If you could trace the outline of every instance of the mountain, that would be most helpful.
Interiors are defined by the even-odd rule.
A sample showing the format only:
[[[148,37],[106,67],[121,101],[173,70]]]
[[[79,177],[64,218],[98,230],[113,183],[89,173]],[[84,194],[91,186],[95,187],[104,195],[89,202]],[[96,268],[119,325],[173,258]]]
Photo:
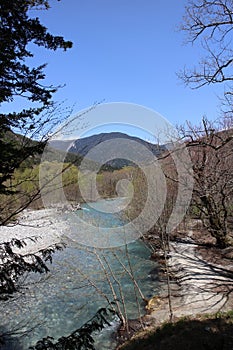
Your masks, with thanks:
[[[67,152],[71,146],[76,140],[53,140],[49,141],[49,146],[53,148],[54,149],[58,150],[62,152]]]
[[[151,161],[153,156],[158,156],[165,150],[165,146],[160,146],[156,144],[153,144],[134,136],[130,136],[124,133],[118,132],[112,132],[110,133],[102,133],[75,140],[54,140],[50,142],[50,146],[63,152],[66,151],[68,155],[73,154],[80,157],[86,157],[90,160],[98,163],[105,164],[105,168],[111,168],[118,169],[126,166],[136,164],[132,159],[136,159],[139,163],[149,161]],[[108,142],[106,144],[108,155],[110,160],[105,163],[102,159],[105,159],[106,148],[99,146],[104,142]],[[118,157],[119,153],[122,157]]]

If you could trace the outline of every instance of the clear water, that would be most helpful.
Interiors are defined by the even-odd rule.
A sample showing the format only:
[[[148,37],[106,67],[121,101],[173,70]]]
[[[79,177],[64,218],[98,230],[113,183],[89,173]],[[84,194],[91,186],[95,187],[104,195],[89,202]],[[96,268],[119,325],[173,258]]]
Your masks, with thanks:
[[[150,250],[140,241],[136,241],[128,245],[128,254],[125,247],[119,247],[112,249],[96,250],[80,245],[75,241],[70,241],[69,246],[61,252],[55,254],[50,272],[44,276],[28,276],[24,283],[25,287],[23,295],[2,304],[0,311],[2,330],[15,330],[16,334],[13,341],[2,349],[12,349],[23,350],[34,344],[40,339],[49,335],[57,339],[61,336],[66,336],[89,320],[99,308],[107,306],[107,302],[103,295],[107,296],[109,300],[114,301],[108,279],[105,273],[110,265],[115,278],[120,282],[127,310],[128,319],[138,318],[139,314],[135,296],[135,290],[132,280],[121,264],[128,270],[132,269],[135,278],[145,297],[149,297],[157,293],[158,289],[156,282],[151,280],[150,271],[157,266],[150,258]],[[112,213],[105,214],[100,210],[106,203],[99,201],[94,209],[85,205],[86,210],[76,212],[77,216],[100,223],[103,227],[116,226],[121,224],[119,216]],[[114,349],[115,343],[113,339],[113,334],[118,324],[117,319],[113,319],[111,325],[95,336],[96,341],[95,345],[97,350]],[[111,282],[119,298],[120,295],[117,283],[110,277]],[[144,315],[143,303],[140,299],[140,313]],[[22,336],[22,331],[30,331],[27,335]],[[66,215],[66,220],[72,220],[72,216]]]

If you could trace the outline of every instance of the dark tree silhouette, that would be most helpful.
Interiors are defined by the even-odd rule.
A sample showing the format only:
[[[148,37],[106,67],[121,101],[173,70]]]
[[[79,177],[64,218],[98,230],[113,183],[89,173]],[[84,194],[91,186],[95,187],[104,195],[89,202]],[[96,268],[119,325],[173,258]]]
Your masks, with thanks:
[[[29,49],[29,44],[33,44],[51,50],[56,50],[60,48],[65,50],[72,47],[71,41],[65,41],[63,37],[50,34],[47,29],[40,22],[39,18],[35,18],[29,17],[29,11],[39,7],[45,9],[50,8],[47,0],[13,0],[15,1],[2,0],[0,6],[1,23],[0,28],[0,104],[7,103],[9,107],[16,97],[20,97],[27,101],[27,107],[18,112],[6,113],[0,113],[0,193],[9,193],[9,189],[6,180],[10,179],[15,169],[28,157],[34,156],[43,150],[44,142],[32,143],[29,138],[40,134],[44,126],[48,123],[50,116],[41,115],[53,105],[52,97],[57,88],[52,86],[47,87],[42,85],[42,82],[45,77],[44,69],[47,64],[42,64],[37,67],[30,67],[30,60],[34,55]],[[19,140],[14,134],[18,133],[25,136]],[[15,132],[12,137],[11,131]]]
[[[0,29],[0,105],[6,103],[9,107],[16,97],[21,97],[30,107],[23,109],[19,112],[5,113],[0,113],[0,195],[9,196],[9,201],[12,193],[11,179],[15,170],[27,159],[31,159],[38,156],[42,151],[46,142],[47,134],[44,134],[47,125],[51,125],[52,121],[51,115],[55,107],[52,101],[52,97],[57,88],[52,86],[46,87],[40,83],[46,77],[43,71],[45,64],[36,67],[30,67],[29,58],[33,57],[33,53],[29,50],[29,43],[51,50],[56,50],[60,48],[65,50],[72,47],[71,41],[65,41],[63,37],[50,34],[37,17],[33,18],[31,10],[40,8],[45,10],[49,8],[48,0],[16,0],[12,1],[2,0],[0,6],[1,23]],[[62,246],[55,246],[28,256],[13,253],[13,246],[21,248],[28,242],[15,239],[14,240],[0,244],[0,299],[5,299],[19,288],[18,283],[19,277],[25,272],[33,271],[41,273],[49,271],[45,261],[51,260],[51,254]],[[2,209],[5,205],[1,198],[0,211],[0,225],[6,224],[8,219],[2,216]],[[35,197],[31,197],[21,209],[26,207]],[[38,141],[33,141],[37,134],[42,134]],[[10,220],[15,214],[11,212],[8,216]],[[20,207],[14,213],[20,213]]]

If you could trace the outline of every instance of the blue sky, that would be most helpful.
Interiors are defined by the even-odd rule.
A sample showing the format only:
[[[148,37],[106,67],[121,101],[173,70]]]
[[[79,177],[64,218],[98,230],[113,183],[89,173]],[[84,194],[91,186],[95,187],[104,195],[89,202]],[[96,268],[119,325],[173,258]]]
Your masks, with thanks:
[[[51,10],[31,13],[40,17],[41,21],[53,34],[62,35],[67,39],[73,41],[73,48],[65,52],[60,51],[50,52],[42,48],[33,48],[36,57],[30,61],[34,64],[48,63],[46,84],[67,84],[55,94],[55,100],[61,101],[66,99],[66,105],[70,106],[75,104],[74,112],[87,108],[97,101],[135,103],[157,111],[172,124],[183,123],[188,119],[194,123],[200,120],[204,114],[211,119],[217,118],[219,101],[217,96],[223,91],[223,87],[206,87],[199,90],[192,90],[184,85],[177,77],[176,73],[185,66],[191,66],[197,62],[203,54],[201,46],[184,45],[185,34],[176,30],[182,21],[185,5],[188,1],[182,0],[82,0],[50,0]]]

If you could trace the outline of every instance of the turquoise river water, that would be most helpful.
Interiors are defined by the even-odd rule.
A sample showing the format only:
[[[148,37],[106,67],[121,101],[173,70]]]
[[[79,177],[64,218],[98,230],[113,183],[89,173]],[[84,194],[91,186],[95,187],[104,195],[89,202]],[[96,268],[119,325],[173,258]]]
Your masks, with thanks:
[[[146,298],[156,294],[158,290],[158,284],[151,276],[151,271],[156,270],[156,263],[150,260],[150,250],[142,241],[138,240],[128,244],[128,255],[124,246],[97,250],[93,254],[93,249],[79,244],[76,240],[70,239],[66,249],[55,254],[49,273],[43,276],[28,276],[24,282],[25,288],[19,296],[11,300],[4,302],[0,310],[2,331],[14,330],[15,334],[8,345],[4,346],[4,350],[25,350],[44,337],[50,336],[56,339],[62,336],[66,336],[89,320],[99,308],[108,306],[103,294],[113,301],[111,290],[100,259],[107,270],[106,261],[122,287],[122,291],[126,305],[128,318],[134,319],[139,316],[135,295],[135,288],[132,280],[122,265],[128,270],[132,268],[134,276]],[[107,202],[102,200],[94,204],[94,208],[89,207],[88,204],[83,205],[83,209],[69,215],[64,215],[64,220],[71,222],[74,214],[86,221],[90,220],[105,229],[112,227],[117,227],[124,224],[117,214],[100,211]],[[116,344],[113,335],[119,323],[116,318],[111,321],[111,327],[107,326],[104,330],[95,335],[95,346],[97,350],[113,350]],[[110,279],[118,296],[119,288],[111,277]],[[79,229],[77,225],[73,228],[71,238],[75,236],[75,230]],[[140,299],[141,314],[144,314],[143,303]]]

